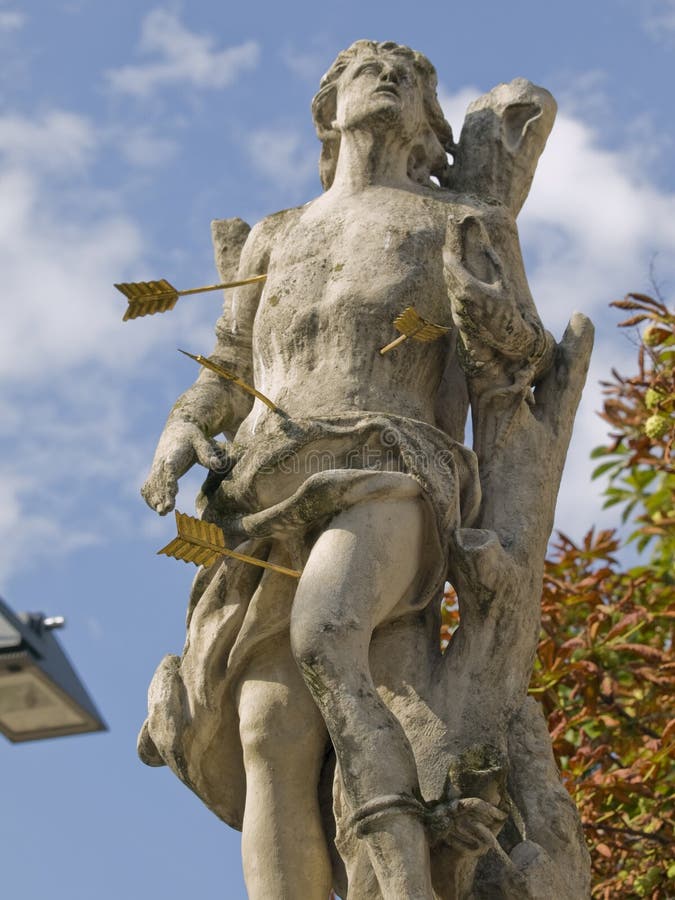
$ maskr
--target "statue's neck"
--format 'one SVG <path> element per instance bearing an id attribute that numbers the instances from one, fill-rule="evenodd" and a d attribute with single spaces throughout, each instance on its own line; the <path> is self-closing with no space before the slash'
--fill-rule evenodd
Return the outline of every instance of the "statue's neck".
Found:
<path id="1" fill-rule="evenodd" d="M 409 149 L 407 145 L 403 146 L 399 136 L 394 133 L 379 134 L 361 130 L 350 130 L 342 134 L 335 176 L 331 189 L 332 193 L 357 192 L 374 185 L 397 187 L 407 187 L 410 183 L 407 173 Z"/>

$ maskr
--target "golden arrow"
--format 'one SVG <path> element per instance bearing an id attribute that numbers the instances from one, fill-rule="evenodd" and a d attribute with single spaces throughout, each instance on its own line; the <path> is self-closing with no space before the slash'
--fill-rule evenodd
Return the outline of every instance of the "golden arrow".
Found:
<path id="1" fill-rule="evenodd" d="M 267 397 L 235 374 L 214 362 L 211 359 L 200 354 L 195 355 L 179 348 L 178 351 L 187 356 L 206 368 L 226 379 L 231 381 L 253 396 L 259 399 L 272 410 L 283 415 L 283 411 Z"/>
<path id="2" fill-rule="evenodd" d="M 216 525 L 176 511 L 175 516 L 178 535 L 166 546 L 158 551 L 158 555 L 162 554 L 186 562 L 192 562 L 199 566 L 210 566 L 224 555 L 249 564 L 268 569 L 298 579 L 302 572 L 230 550 L 225 545 L 224 532 Z"/>
<path id="3" fill-rule="evenodd" d="M 397 331 L 402 332 L 400 336 L 380 350 L 380 354 L 385 354 L 409 338 L 425 342 L 435 341 L 450 331 L 450 328 L 429 322 L 420 316 L 414 307 L 408 307 L 393 321 Z"/>
<path id="4" fill-rule="evenodd" d="M 122 283 L 113 285 L 128 299 L 128 307 L 123 317 L 123 321 L 167 311 L 173 308 L 180 297 L 199 293 L 232 288 L 264 281 L 267 276 L 264 274 L 241 280 L 179 291 L 164 279 L 155 281 L 132 283 Z"/>

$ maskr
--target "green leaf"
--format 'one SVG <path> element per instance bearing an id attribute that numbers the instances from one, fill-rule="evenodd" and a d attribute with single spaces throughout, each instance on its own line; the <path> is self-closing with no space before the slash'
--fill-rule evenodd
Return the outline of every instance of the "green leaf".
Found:
<path id="1" fill-rule="evenodd" d="M 603 463 L 595 468 L 592 473 L 591 478 L 594 479 L 598 478 L 601 475 L 613 468 L 620 466 L 620 462 L 614 460 L 607 462 Z"/>
<path id="2" fill-rule="evenodd" d="M 622 523 L 626 523 L 630 515 L 635 507 L 639 501 L 637 497 L 630 501 L 627 505 L 622 512 L 621 519 Z"/>
<path id="3" fill-rule="evenodd" d="M 634 484 L 638 487 L 644 487 L 651 483 L 658 474 L 655 469 L 641 469 L 633 468 L 631 471 L 631 475 L 625 479 L 626 482 Z"/>

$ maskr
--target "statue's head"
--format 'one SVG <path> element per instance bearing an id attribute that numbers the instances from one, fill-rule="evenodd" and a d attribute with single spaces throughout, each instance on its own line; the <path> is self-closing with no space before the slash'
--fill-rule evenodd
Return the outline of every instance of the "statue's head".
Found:
<path id="1" fill-rule="evenodd" d="M 382 71 L 386 68 L 400 74 L 390 76 L 409 79 L 418 93 L 420 114 L 415 123 L 414 133 L 405 136 L 410 145 L 408 173 L 412 179 L 422 184 L 429 184 L 432 176 L 436 177 L 441 185 L 447 186 L 449 169 L 447 154 L 455 150 L 451 128 L 444 116 L 436 95 L 437 79 L 434 67 L 426 57 L 408 47 L 391 42 L 379 42 L 360 40 L 341 53 L 321 80 L 320 88 L 312 103 L 312 111 L 315 127 L 322 144 L 320 163 L 320 177 L 325 190 L 333 183 L 340 148 L 341 132 L 336 119 L 338 112 L 338 95 L 342 79 L 353 77 L 364 67 L 379 65 Z M 382 74 L 383 81 L 388 76 Z"/>

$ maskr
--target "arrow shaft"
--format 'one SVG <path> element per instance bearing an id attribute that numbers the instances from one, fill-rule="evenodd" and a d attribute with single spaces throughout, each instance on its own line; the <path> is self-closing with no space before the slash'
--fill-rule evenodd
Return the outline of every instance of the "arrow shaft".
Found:
<path id="1" fill-rule="evenodd" d="M 279 407 L 275 404 L 266 396 L 231 372 L 218 365 L 208 358 L 200 354 L 192 354 L 178 348 L 180 352 L 194 360 L 204 367 L 224 378 L 231 381 L 253 396 L 259 399 L 269 408 L 278 413 L 282 413 Z"/>
<path id="2" fill-rule="evenodd" d="M 423 320 L 416 328 L 408 333 L 403 334 L 387 345 L 380 350 L 380 354 L 384 355 L 387 352 L 395 348 L 409 338 L 413 338 L 418 334 L 429 324 Z"/>
<path id="3" fill-rule="evenodd" d="M 177 291 L 178 296 L 185 296 L 199 293 L 232 288 L 260 282 L 265 280 L 267 276 L 266 274 L 256 276 L 237 281 L 206 286 L 187 290 Z"/>
<path id="4" fill-rule="evenodd" d="M 291 577 L 300 578 L 302 573 L 299 571 L 255 558 L 247 555 L 237 553 L 236 551 L 224 550 L 225 555 L 229 556 L 238 560 L 280 573 Z"/>
<path id="5" fill-rule="evenodd" d="M 182 538 L 191 544 L 208 549 L 220 555 L 224 555 L 252 565 L 268 569 L 293 577 L 299 578 L 302 575 L 300 571 L 292 569 L 272 563 L 250 556 L 233 551 L 212 542 L 190 536 L 190 538 Z"/>
<path id="6" fill-rule="evenodd" d="M 380 354 L 383 355 L 398 346 L 406 340 L 407 340 L 409 336 L 404 334 L 398 337 L 393 341 L 388 344 L 380 350 Z"/>

